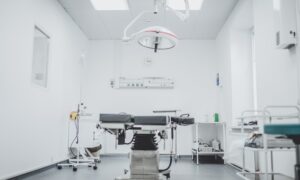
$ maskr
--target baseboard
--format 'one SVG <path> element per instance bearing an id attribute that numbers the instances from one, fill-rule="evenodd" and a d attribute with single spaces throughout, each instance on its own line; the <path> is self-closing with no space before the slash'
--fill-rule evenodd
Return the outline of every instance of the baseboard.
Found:
<path id="1" fill-rule="evenodd" d="M 179 155 L 179 158 L 188 158 L 192 159 L 192 155 Z"/>
<path id="2" fill-rule="evenodd" d="M 52 163 L 48 165 L 39 166 L 28 170 L 21 171 L 17 173 L 14 173 L 10 175 L 6 175 L 6 176 L 0 178 L 2 180 L 17 180 L 22 179 L 26 177 L 31 176 L 35 174 L 39 173 L 54 167 L 56 166 L 56 164 L 65 162 L 68 160 L 66 159 L 58 161 Z"/>
<path id="3" fill-rule="evenodd" d="M 229 166 L 230 166 L 235 169 L 239 171 L 243 170 L 241 169 L 243 168 L 239 166 L 232 163 L 224 163 Z"/>

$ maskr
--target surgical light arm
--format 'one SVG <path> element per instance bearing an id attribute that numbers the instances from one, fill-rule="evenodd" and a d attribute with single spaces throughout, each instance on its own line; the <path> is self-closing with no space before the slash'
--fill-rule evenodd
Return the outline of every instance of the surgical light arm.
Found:
<path id="1" fill-rule="evenodd" d="M 128 31 L 137 21 L 138 20 L 144 15 L 150 13 L 154 13 L 151 11 L 143 11 L 135 17 L 126 27 L 123 32 L 123 41 L 127 41 L 125 42 L 129 41 L 134 38 L 138 35 L 142 33 L 144 31 L 139 31 L 130 35 L 129 37 L 128 32 Z"/>
<path id="2" fill-rule="evenodd" d="M 184 0 L 185 2 L 185 13 L 183 13 L 180 11 L 178 11 L 174 9 L 167 5 L 167 9 L 170 9 L 181 21 L 185 21 L 189 18 L 190 14 L 190 8 L 188 0 Z"/>

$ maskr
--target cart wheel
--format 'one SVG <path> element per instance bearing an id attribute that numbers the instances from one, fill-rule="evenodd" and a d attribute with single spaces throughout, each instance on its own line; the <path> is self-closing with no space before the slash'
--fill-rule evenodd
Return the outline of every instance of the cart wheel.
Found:
<path id="1" fill-rule="evenodd" d="M 60 170 L 62 169 L 62 166 L 58 165 L 57 164 L 57 169 Z"/>
<path id="2" fill-rule="evenodd" d="M 73 171 L 76 172 L 77 171 L 77 167 L 73 167 Z"/>
<path id="3" fill-rule="evenodd" d="M 92 167 L 94 168 L 92 169 L 97 170 L 97 166 L 96 165 Z"/>

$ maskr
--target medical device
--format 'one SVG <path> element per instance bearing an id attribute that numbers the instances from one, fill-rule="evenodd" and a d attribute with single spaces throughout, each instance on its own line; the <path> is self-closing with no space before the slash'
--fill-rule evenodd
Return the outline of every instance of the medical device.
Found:
<path id="1" fill-rule="evenodd" d="M 112 88 L 127 89 L 173 89 L 175 85 L 175 81 L 171 78 L 159 77 L 151 77 L 135 78 L 131 78 L 121 77 L 117 80 L 119 81 L 112 80 L 111 82 L 111 86 Z"/>
<path id="2" fill-rule="evenodd" d="M 170 179 L 170 168 L 172 164 L 173 155 L 174 124 L 188 125 L 194 123 L 194 118 L 189 118 L 185 117 L 183 118 L 178 117 L 160 116 L 134 116 L 127 114 L 100 114 L 100 124 L 101 128 L 110 133 L 116 136 L 116 146 L 119 145 L 132 144 L 131 150 L 132 150 L 130 157 L 130 174 L 126 176 L 122 177 L 118 177 L 114 180 L 162 180 L 163 178 Z M 170 155 L 170 161 L 168 167 L 164 169 L 159 169 L 159 158 L 158 143 L 157 138 L 167 138 L 166 133 L 167 130 L 171 130 L 171 134 L 172 144 Z M 133 131 L 133 139 L 129 142 L 125 141 L 127 131 Z"/>
<path id="3" fill-rule="evenodd" d="M 292 179 L 283 174 L 275 172 L 274 163 L 276 161 L 274 152 L 287 151 L 294 151 L 295 146 L 292 142 L 293 139 L 296 146 L 296 150 L 298 147 L 299 149 L 297 140 L 299 132 L 292 135 L 296 137 L 289 137 L 288 134 L 292 132 L 294 127 L 298 131 L 299 124 L 300 120 L 300 108 L 297 106 L 267 106 L 262 110 L 248 110 L 243 112 L 241 117 L 238 118 L 243 122 L 254 119 L 258 121 L 258 130 L 254 130 L 257 132 L 252 132 L 251 137 L 245 141 L 244 147 L 242 147 L 242 159 L 243 157 L 242 172 L 237 173 L 238 176 L 246 180 L 255 178 L 258 179 Z M 253 152 L 254 162 L 254 171 L 246 171 L 246 151 Z M 299 168 L 300 161 L 297 157 L 297 165 L 295 166 L 296 176 L 300 177 Z M 261 153 L 263 153 L 264 161 L 264 167 L 262 171 L 261 166 L 260 159 Z M 244 133 L 244 127 L 242 127 Z M 295 178 L 298 180 L 300 178 Z M 290 138 L 291 140 L 286 139 Z"/>
<path id="4" fill-rule="evenodd" d="M 75 131 L 75 136 L 71 143 L 69 142 L 68 141 L 69 150 L 71 154 L 72 158 L 68 159 L 68 163 L 61 163 L 57 164 L 57 169 L 61 169 L 64 167 L 72 167 L 74 172 L 78 170 L 76 169 L 80 166 L 84 166 L 93 167 L 94 170 L 97 170 L 97 165 L 100 161 L 99 151 L 100 151 L 102 147 L 100 143 L 92 147 L 82 147 L 80 143 L 79 142 L 80 139 L 79 134 L 79 130 L 80 124 L 79 126 L 80 121 L 83 116 L 91 116 L 83 111 L 87 108 L 85 107 L 83 103 L 82 103 L 78 105 L 77 111 L 75 111 L 71 112 L 69 117 L 72 122 L 74 123 L 76 132 Z M 94 127 L 97 128 L 97 126 Z"/>
<path id="5" fill-rule="evenodd" d="M 214 139 L 213 141 L 212 139 L 211 145 L 212 143 L 212 147 L 214 151 L 221 151 L 221 143 L 218 139 Z"/>
<path id="6" fill-rule="evenodd" d="M 171 116 L 173 117 L 173 120 L 173 121 L 177 121 L 176 120 L 174 117 L 178 117 L 177 116 L 177 114 L 182 110 L 176 109 L 167 109 L 163 110 L 153 110 L 153 113 L 156 114 L 161 114 Z M 179 156 L 178 153 L 178 147 L 177 128 L 177 124 L 180 124 L 180 122 L 176 123 L 173 123 L 172 126 L 173 130 L 174 128 L 174 159 L 176 163 L 177 161 Z M 189 118 L 189 114 L 181 114 L 180 117 L 181 120 L 182 119 L 185 117 Z M 164 150 L 166 146 L 165 145 L 165 139 L 164 142 Z M 190 120 L 194 121 L 193 119 Z M 173 144 L 173 139 L 172 142 Z"/>
<path id="7" fill-rule="evenodd" d="M 274 22 L 276 33 L 276 44 L 277 48 L 285 49 L 289 49 L 297 44 L 297 39 L 296 35 L 297 29 L 297 4 L 296 0 L 273 0 L 274 6 Z"/>
<path id="8" fill-rule="evenodd" d="M 156 52 L 159 50 L 165 50 L 170 49 L 176 46 L 178 42 L 178 38 L 177 38 L 176 34 L 164 27 L 160 26 L 154 26 L 145 28 L 137 32 L 130 35 L 128 35 L 128 30 L 143 16 L 150 13 L 157 14 L 159 13 L 159 8 L 163 8 L 165 10 L 171 10 L 180 20 L 185 21 L 189 18 L 190 15 L 189 10 L 189 4 L 188 0 L 184 0 L 185 2 L 185 9 L 186 7 L 185 13 L 180 12 L 173 9 L 169 6 L 167 5 L 166 0 L 154 0 L 155 6 L 155 10 L 153 11 L 143 11 L 130 22 L 124 30 L 123 37 L 123 41 L 129 41 L 135 39 L 136 39 L 141 46 L 152 49 Z"/>
<path id="9" fill-rule="evenodd" d="M 295 180 L 300 180 L 300 124 L 298 123 L 290 123 L 286 124 L 272 124 L 264 125 L 264 132 L 269 135 L 283 135 L 292 140 L 294 143 L 296 147 L 295 151 L 296 153 L 296 161 L 294 173 L 295 173 Z"/>

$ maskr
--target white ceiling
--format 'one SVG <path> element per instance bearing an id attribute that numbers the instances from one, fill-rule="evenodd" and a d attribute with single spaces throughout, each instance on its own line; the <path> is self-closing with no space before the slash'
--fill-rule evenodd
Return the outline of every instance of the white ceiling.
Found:
<path id="1" fill-rule="evenodd" d="M 178 35 L 179 39 L 215 39 L 215 38 L 238 1 L 239 0 L 204 0 L 204 1 L 201 11 L 191 11 L 191 16 L 187 22 L 181 22 L 172 12 L 163 12 L 159 15 L 149 15 L 143 18 L 137 23 L 134 26 L 129 33 L 136 31 L 149 26 L 158 25 L 163 25 Z M 88 38 L 93 40 L 116 39 L 121 39 L 124 29 L 127 25 L 137 14 L 143 10 L 153 10 L 153 0 L 128 0 L 130 9 L 129 11 L 96 11 L 92 6 L 90 0 L 58 0 L 82 30 L 88 37 Z"/>

